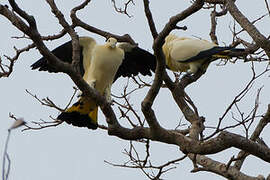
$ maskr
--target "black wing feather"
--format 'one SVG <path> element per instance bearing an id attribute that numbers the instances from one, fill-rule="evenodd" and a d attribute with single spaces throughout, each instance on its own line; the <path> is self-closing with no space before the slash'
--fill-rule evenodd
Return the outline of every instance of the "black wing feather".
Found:
<path id="1" fill-rule="evenodd" d="M 73 42 L 69 41 L 51 51 L 52 53 L 62 61 L 64 62 L 71 63 L 72 61 L 72 43 Z M 47 71 L 51 73 L 52 72 L 56 73 L 57 72 L 54 68 L 54 67 L 49 65 L 44 57 L 43 57 L 31 65 L 32 70 L 38 69 L 40 71 Z M 84 73 L 83 63 L 83 59 L 82 48 L 80 45 L 80 69 L 82 77 Z"/>
<path id="2" fill-rule="evenodd" d="M 145 76 L 147 75 L 151 76 L 152 75 L 151 71 L 153 71 L 154 73 L 156 66 L 156 58 L 154 55 L 147 51 L 138 47 L 134 47 L 131 51 L 127 51 L 126 50 L 124 59 L 117 72 L 115 76 L 114 81 L 120 77 L 121 76 L 126 77 L 130 77 L 136 75 L 137 75 L 140 73 Z"/>

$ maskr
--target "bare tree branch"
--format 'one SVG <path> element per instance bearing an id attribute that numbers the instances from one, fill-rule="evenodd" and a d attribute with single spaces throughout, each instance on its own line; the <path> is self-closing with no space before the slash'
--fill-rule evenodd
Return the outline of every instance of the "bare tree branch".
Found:
<path id="1" fill-rule="evenodd" d="M 258 29 L 242 14 L 232 0 L 226 0 L 226 6 L 228 10 L 230 13 L 234 18 L 246 31 L 260 47 L 264 49 L 269 59 L 270 57 L 270 41 L 260 33 Z"/>
<path id="2" fill-rule="evenodd" d="M 270 104 L 266 113 L 261 119 L 251 136 L 248 140 L 250 132 L 256 121 L 261 116 L 257 115 L 258 111 L 259 91 L 256 99 L 254 108 L 246 113 L 238 104 L 248 93 L 256 79 L 269 71 L 268 66 L 264 72 L 257 75 L 253 66 L 255 62 L 269 61 L 270 49 L 269 37 L 267 38 L 255 27 L 255 23 L 262 20 L 263 16 L 251 22 L 239 11 L 233 0 L 193 0 L 191 6 L 171 18 L 158 34 L 149 5 L 149 0 L 143 0 L 145 13 L 151 33 L 154 39 L 153 48 L 157 61 L 155 76 L 153 83 L 148 83 L 140 78 L 133 78 L 136 87 L 129 91 L 125 86 L 123 94 L 114 97 L 118 99 L 114 102 L 122 114 L 117 118 L 109 102 L 86 83 L 78 73 L 79 51 L 79 45 L 76 27 L 81 27 L 90 32 L 98 34 L 106 38 L 111 37 L 116 37 L 120 43 L 124 41 L 137 44 L 128 34 L 121 36 L 97 28 L 87 24 L 77 17 L 77 12 L 90 4 L 91 0 L 83 0 L 81 4 L 73 8 L 70 13 L 72 24 L 68 23 L 63 14 L 56 5 L 54 0 L 46 0 L 63 29 L 57 34 L 45 36 L 40 35 L 34 18 L 18 6 L 14 0 L 9 0 L 12 10 L 5 6 L 0 4 L 0 14 L 8 19 L 18 29 L 23 33 L 23 37 L 13 37 L 17 39 L 29 39 L 34 42 L 21 49 L 15 49 L 15 57 L 6 57 L 9 63 L 7 66 L 0 58 L 0 77 L 9 76 L 13 69 L 14 65 L 20 54 L 36 47 L 39 51 L 57 71 L 67 73 L 83 93 L 97 102 L 106 118 L 107 125 L 97 125 L 102 129 L 107 131 L 109 135 L 113 135 L 125 140 L 130 140 L 130 148 L 124 152 L 129 158 L 128 162 L 122 165 L 106 162 L 110 165 L 131 168 L 139 168 L 150 179 L 160 179 L 163 174 L 172 169 L 176 168 L 176 164 L 188 156 L 192 162 L 194 167 L 193 172 L 206 171 L 214 173 L 229 179 L 239 180 L 243 179 L 262 180 L 264 176 L 251 177 L 239 171 L 246 157 L 250 154 L 270 163 L 270 150 L 260 138 L 261 132 L 269 122 Z M 225 111 L 216 126 L 213 133 L 203 139 L 205 118 L 199 115 L 199 108 L 185 90 L 190 85 L 198 80 L 205 73 L 201 71 L 191 76 L 185 75 L 180 78 L 181 73 L 175 76 L 174 83 L 165 70 L 166 66 L 162 47 L 165 38 L 172 30 L 177 29 L 185 30 L 186 26 L 181 27 L 176 25 L 201 9 L 211 11 L 211 27 L 210 36 L 213 42 L 218 43 L 218 37 L 216 33 L 218 17 L 225 15 L 229 12 L 242 28 L 240 32 L 236 30 L 236 25 L 231 29 L 233 41 L 230 46 L 235 47 L 241 44 L 247 47 L 245 51 L 237 55 L 242 55 L 245 62 L 252 62 L 252 78 L 246 86 L 234 99 Z M 169 89 L 174 99 L 185 118 L 190 124 L 188 128 L 181 130 L 164 129 L 159 123 L 160 121 L 155 112 L 159 109 L 153 109 L 153 104 L 159 92 L 160 88 Z M 150 156 L 150 140 L 177 146 L 186 156 L 162 163 L 161 165 L 153 165 Z M 73 50 L 72 64 L 63 63 L 48 50 L 42 41 L 57 39 L 68 33 L 72 40 Z M 202 155 L 215 154 L 233 147 L 241 150 L 236 158 L 232 156 L 226 164 L 219 162 Z M 132 94 L 145 86 L 150 88 L 141 104 L 141 109 L 145 118 L 141 117 L 129 99 Z M 42 120 L 33 122 L 34 127 L 27 125 L 24 130 L 37 130 L 57 126 L 62 123 L 51 117 L 52 121 L 46 121 Z M 65 108 L 59 108 L 50 98 L 40 99 L 35 95 L 28 93 L 43 105 L 63 111 L 70 105 L 72 99 L 76 93 L 76 89 Z M 234 107 L 237 113 L 232 113 L 232 118 L 235 122 L 225 127 L 221 127 L 224 117 L 230 112 Z M 112 0 L 115 10 L 128 16 L 128 6 L 135 1 L 127 0 L 123 9 L 116 6 L 116 2 Z M 144 143 L 145 151 L 143 157 L 133 144 L 133 140 Z M 225 131 L 239 126 L 244 129 L 244 136 Z M 255 43 L 241 39 L 242 32 L 248 32 Z M 121 126 L 119 119 L 125 119 L 128 123 L 127 127 Z M 265 0 L 266 8 L 269 14 L 269 5 Z M 16 119 L 14 115 L 9 116 Z M 230 165 L 235 162 L 234 166 Z"/>
<path id="3" fill-rule="evenodd" d="M 124 14 L 128 16 L 130 18 L 133 16 L 129 14 L 127 9 L 131 3 L 134 5 L 135 5 L 134 1 L 133 0 L 129 0 L 125 3 L 124 4 L 124 8 L 122 9 L 123 8 L 118 8 L 116 4 L 115 0 L 111 0 L 111 1 L 113 4 L 115 11 L 119 13 Z"/>
<path id="4" fill-rule="evenodd" d="M 149 7 L 149 0 L 143 0 L 144 4 L 144 8 L 145 14 L 147 18 L 150 30 L 154 39 L 158 36 L 158 35 L 155 25 L 152 15 L 152 14 Z"/>
<path id="5" fill-rule="evenodd" d="M 195 168 L 192 172 L 206 171 L 214 173 L 222 176 L 231 180 L 264 180 L 258 176 L 259 177 L 252 177 L 245 174 L 237 170 L 236 168 L 232 167 L 227 168 L 226 164 L 221 163 L 213 160 L 205 156 L 199 155 L 196 156 L 196 161 L 200 166 L 201 164 L 202 168 Z"/>
<path id="6" fill-rule="evenodd" d="M 89 25 L 78 18 L 76 14 L 77 12 L 78 11 L 82 9 L 86 6 L 92 1 L 90 0 L 85 0 L 82 4 L 72 9 L 71 12 L 70 16 L 72 20 L 73 23 L 72 26 L 78 26 L 84 28 L 84 29 L 89 31 L 100 35 L 106 38 L 107 40 L 109 37 L 113 37 L 117 39 L 119 43 L 120 42 L 128 42 L 132 44 L 137 45 L 135 41 L 127 34 L 126 34 L 122 36 L 110 33 L 111 32 L 104 31 L 93 26 Z"/>
<path id="7" fill-rule="evenodd" d="M 257 140 L 265 127 L 269 122 L 270 124 L 270 105 L 268 105 L 268 108 L 266 114 L 264 116 L 259 122 L 256 128 L 252 134 L 250 138 L 250 140 L 255 141 Z M 245 159 L 249 154 L 244 151 L 240 151 L 237 156 L 237 157 L 239 160 L 235 162 L 234 167 L 238 169 L 239 170 L 240 170 Z"/>
<path id="8" fill-rule="evenodd" d="M 255 80 L 262 76 L 264 74 L 269 71 L 269 69 L 265 69 L 264 71 L 257 75 L 253 66 L 252 67 L 252 76 L 251 80 L 250 80 L 242 91 L 237 95 L 235 97 L 232 102 L 227 108 L 224 113 L 219 119 L 218 124 L 216 128 L 216 131 L 204 139 L 208 139 L 212 137 L 218 133 L 220 132 L 220 128 L 221 124 L 225 117 L 232 108 L 233 106 L 237 104 L 237 102 L 241 101 L 241 99 L 245 97 L 245 96 L 250 90 Z"/>

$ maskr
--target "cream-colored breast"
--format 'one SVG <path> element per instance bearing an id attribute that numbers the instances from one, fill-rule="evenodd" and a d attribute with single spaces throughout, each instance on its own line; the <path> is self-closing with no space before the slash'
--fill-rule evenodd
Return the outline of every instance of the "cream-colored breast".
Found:
<path id="1" fill-rule="evenodd" d="M 169 68 L 170 70 L 174 71 L 178 72 L 176 71 L 184 72 L 188 70 L 189 68 L 189 66 L 188 65 L 184 63 L 180 63 L 175 60 L 175 59 L 171 57 L 171 52 L 173 45 L 173 43 L 172 43 L 174 40 L 170 41 L 165 41 L 165 43 L 162 48 L 163 50 L 163 52 L 165 56 L 166 64 Z"/>
<path id="2" fill-rule="evenodd" d="M 93 49 L 92 56 L 91 64 L 88 75 L 87 80 L 89 83 L 93 81 L 95 81 L 95 87 L 102 95 L 104 92 L 106 87 L 112 83 L 115 75 L 118 69 L 121 64 L 124 57 L 124 53 L 121 49 L 117 48 L 109 48 L 103 45 L 104 46 L 97 46 Z"/>

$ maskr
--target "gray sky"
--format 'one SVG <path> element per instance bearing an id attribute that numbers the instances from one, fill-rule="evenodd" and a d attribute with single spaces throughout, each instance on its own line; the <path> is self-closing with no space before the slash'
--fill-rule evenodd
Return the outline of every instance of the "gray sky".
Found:
<path id="1" fill-rule="evenodd" d="M 111 137 L 103 130 L 91 131 L 85 128 L 75 128 L 64 123 L 56 128 L 45 129 L 38 131 L 30 131 L 22 132 L 18 130 L 13 132 L 8 151 L 12 161 L 10 179 L 23 180 L 40 179 L 38 180 L 57 179 L 73 180 L 82 179 L 128 179 L 147 179 L 140 170 L 117 168 L 104 163 L 104 160 L 120 164 L 128 160 L 123 154 L 124 148 L 128 148 L 129 142 L 115 137 Z M 41 57 L 37 50 L 32 50 L 21 55 L 15 66 L 14 71 L 10 77 L 0 79 L 1 87 L 0 97 L 1 101 L 0 116 L 0 144 L 4 144 L 8 128 L 14 121 L 8 117 L 9 112 L 13 113 L 18 117 L 23 117 L 27 122 L 43 120 L 49 120 L 50 114 L 54 117 L 58 116 L 58 111 L 40 105 L 37 101 L 28 95 L 24 90 L 27 89 L 41 98 L 49 97 L 58 105 L 65 106 L 73 92 L 73 83 L 65 74 L 50 74 L 45 72 L 31 71 L 29 66 Z M 218 120 L 233 99 L 245 86 L 251 77 L 251 64 L 240 62 L 223 66 L 216 66 L 217 62 L 212 63 L 204 76 L 189 87 L 187 91 L 198 107 L 200 115 L 206 116 L 206 126 L 215 126 Z M 129 13 L 134 16 L 130 18 L 115 12 L 110 1 L 94 1 L 78 15 L 82 20 L 94 26 L 120 35 L 128 33 L 138 42 L 140 47 L 152 51 L 152 39 L 143 10 L 142 1 L 136 2 L 136 6 L 129 6 Z M 26 11 L 35 16 L 41 35 L 57 34 L 61 29 L 45 1 L 36 0 L 34 1 L 26 1 L 21 5 Z M 164 128 L 175 128 L 182 116 L 167 90 L 161 90 L 154 105 L 159 121 Z M 151 1 L 150 6 L 159 32 L 163 28 L 169 17 L 181 11 L 190 5 L 189 1 L 169 0 L 171 1 Z M 210 18 L 208 10 L 202 10 L 179 24 L 188 26 L 188 31 L 174 31 L 178 36 L 194 36 L 209 39 Z M 0 16 L 1 35 L 0 54 L 2 58 L 4 54 L 10 56 L 14 55 L 13 45 L 20 49 L 30 43 L 30 41 L 10 39 L 11 36 L 22 36 L 4 17 Z M 269 94 L 270 88 L 269 83 L 269 77 L 265 76 L 256 82 L 246 98 L 240 106 L 244 110 L 250 111 L 254 105 L 255 95 L 259 87 L 264 86 L 261 96 L 260 107 L 260 113 L 265 112 L 267 105 L 270 101 Z M 203 172 L 191 174 L 192 164 L 190 160 L 186 159 L 178 165 L 176 169 L 170 171 L 162 178 L 169 179 L 200 179 L 207 178 L 212 180 L 223 179 L 218 176 Z M 153 142 L 151 146 L 151 154 L 152 162 L 158 165 L 177 158 L 183 155 L 176 146 L 169 145 Z M 244 1 L 238 0 L 239 8 L 251 21 L 267 13 L 263 0 L 257 1 Z M 249 175 L 257 176 L 259 174 L 267 175 L 270 170 L 270 165 L 250 156 L 242 169 Z M 220 44 L 229 44 L 232 39 L 232 35 L 228 27 L 233 25 L 233 20 L 228 14 L 226 17 L 219 19 L 217 33 Z M 63 1 L 55 1 L 68 20 L 70 9 L 76 5 L 75 1 Z M 211 156 L 226 163 L 239 150 L 231 149 L 223 152 L 218 155 Z M 260 31 L 266 35 L 270 34 L 269 15 L 260 23 L 256 24 Z M 138 110 L 146 91 L 144 90 L 131 96 L 131 101 Z M 112 93 L 120 95 L 127 80 L 121 80 L 113 85 Z M 77 31 L 79 35 L 87 35 L 96 38 L 98 43 L 104 43 L 104 38 L 78 28 Z M 71 39 L 66 36 L 58 41 L 46 42 L 50 50 Z M 262 136 L 266 143 L 270 144 L 269 137 L 265 132 L 270 128 L 266 128 Z M 261 72 L 265 64 L 262 65 L 255 63 L 256 72 Z M 105 124 L 104 115 L 99 111 L 99 123 Z M 233 123 L 229 115 L 224 124 Z M 239 127 L 237 132 L 243 135 L 244 130 Z M 144 153 L 143 145 L 135 144 Z M 245 32 L 241 37 L 250 40 Z M 1 160 L 4 148 L 0 148 Z M 1 5 L 7 2 L 1 1 Z"/>

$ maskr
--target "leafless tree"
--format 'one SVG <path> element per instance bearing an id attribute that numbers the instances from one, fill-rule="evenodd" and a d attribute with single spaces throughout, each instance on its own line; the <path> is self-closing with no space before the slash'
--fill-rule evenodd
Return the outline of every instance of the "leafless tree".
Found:
<path id="1" fill-rule="evenodd" d="M 258 114 L 261 88 L 257 91 L 253 109 L 249 112 L 243 112 L 239 105 L 257 79 L 268 74 L 269 70 L 268 64 L 270 55 L 270 46 L 269 35 L 264 35 L 256 28 L 255 23 L 261 20 L 263 16 L 251 22 L 243 15 L 233 0 L 193 0 L 188 8 L 171 17 L 162 30 L 158 34 L 149 5 L 149 0 L 143 0 L 145 15 L 148 21 L 148 25 L 154 39 L 153 50 L 157 60 L 157 66 L 153 82 L 147 82 L 139 77 L 134 77 L 129 79 L 123 93 L 114 96 L 117 109 L 113 108 L 110 104 L 84 81 L 78 72 L 79 51 L 78 36 L 74 27 L 79 27 L 105 37 L 113 36 L 120 41 L 127 41 L 131 43 L 137 43 L 128 35 L 117 35 L 94 27 L 84 22 L 77 16 L 77 12 L 84 9 L 92 0 L 85 0 L 78 6 L 73 8 L 70 12 L 71 23 L 68 22 L 53 0 L 46 0 L 62 28 L 59 34 L 47 36 L 43 36 L 39 33 L 34 16 L 30 15 L 25 11 L 13 0 L 9 0 L 9 5 L 0 4 L 0 14 L 9 20 L 15 28 L 19 29 L 25 35 L 17 38 L 26 38 L 32 40 L 31 44 L 21 49 L 15 49 L 15 57 L 0 58 L 0 78 L 8 77 L 12 73 L 15 61 L 19 59 L 20 55 L 30 49 L 35 48 L 60 72 L 66 73 L 83 93 L 96 101 L 106 118 L 107 126 L 100 125 L 99 128 L 104 129 L 109 135 L 130 141 L 130 148 L 123 152 L 130 159 L 122 164 L 105 162 L 115 166 L 140 169 L 150 179 L 161 179 L 162 175 L 175 167 L 182 159 L 189 158 L 195 167 L 191 172 L 207 171 L 234 180 L 253 180 L 270 179 L 267 174 L 254 177 L 241 171 L 243 165 L 247 156 L 252 155 L 270 164 L 270 150 L 261 138 L 261 133 L 270 121 L 270 103 L 263 115 Z M 244 61 L 252 64 L 266 62 L 265 70 L 257 73 L 252 65 L 252 78 L 227 107 L 215 127 L 206 127 L 208 120 L 198 114 L 198 108 L 186 92 L 186 88 L 197 81 L 204 73 L 199 72 L 191 76 L 183 76 L 177 73 L 170 77 L 165 69 L 164 55 L 161 49 L 165 38 L 174 29 L 185 30 L 185 26 L 181 27 L 177 24 L 203 9 L 211 10 L 211 29 L 209 34 L 213 42 L 217 43 L 219 39 L 216 35 L 217 19 L 228 14 L 243 28 L 238 32 L 233 26 L 232 31 L 233 41 L 230 46 L 242 44 L 245 48 L 245 52 L 241 52 L 244 57 Z M 183 129 L 182 122 L 174 129 L 166 129 L 160 125 L 158 118 L 152 106 L 162 87 L 168 90 L 188 123 Z M 66 33 L 71 37 L 73 48 L 73 58 L 72 65 L 62 62 L 50 52 L 43 42 L 63 37 Z M 151 141 L 154 141 L 179 146 L 179 158 L 172 160 L 168 159 L 166 163 L 158 165 L 153 164 L 150 157 L 150 151 Z M 136 91 L 145 87 L 149 88 L 141 104 L 141 116 L 128 99 Z M 228 162 L 219 162 L 206 155 L 217 154 L 222 151 L 233 147 L 238 149 L 239 153 L 232 156 Z M 28 124 L 25 130 L 40 129 L 58 125 L 62 123 L 52 118 L 52 122 L 35 122 L 36 128 Z M 54 108 L 58 111 L 62 111 L 66 108 L 57 107 L 50 98 L 40 99 L 35 95 L 28 91 L 26 91 L 43 105 Z M 135 2 L 131 0 L 125 2 L 124 7 L 119 7 L 116 1 L 112 0 L 113 6 L 117 12 L 131 16 L 127 8 Z M 252 42 L 245 41 L 238 36 L 244 31 L 252 38 Z M 143 143 L 145 147 L 144 154 L 136 149 L 135 142 Z M 224 119 L 228 117 L 232 113 L 231 119 L 236 122 L 226 126 L 223 125 Z M 244 135 L 233 133 L 239 127 L 243 127 L 245 131 Z M 123 126 L 119 123 L 119 119 L 125 119 L 129 125 Z M 135 82 L 137 87 L 129 90 L 130 81 Z M 267 11 L 269 16 L 269 4 L 265 1 Z M 121 116 L 117 117 L 115 113 L 119 109 Z M 76 93 L 75 89 L 72 99 Z"/>

